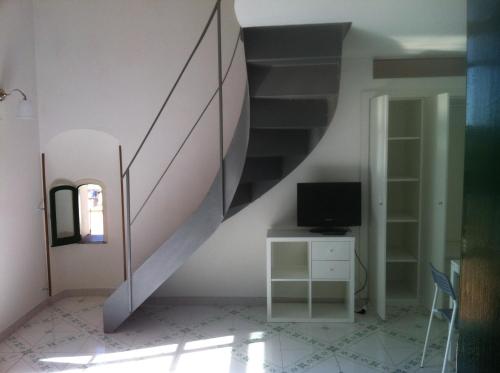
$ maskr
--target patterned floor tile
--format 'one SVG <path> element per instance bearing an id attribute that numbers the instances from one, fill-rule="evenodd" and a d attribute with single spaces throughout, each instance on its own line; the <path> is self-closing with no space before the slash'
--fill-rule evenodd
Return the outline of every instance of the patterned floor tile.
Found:
<path id="1" fill-rule="evenodd" d="M 380 371 L 358 364 L 353 362 L 346 359 L 340 358 L 334 356 L 314 366 L 306 372 L 311 373 L 343 373 L 347 372 L 366 373 L 377 373 Z"/>
<path id="2" fill-rule="evenodd" d="M 0 372 L 5 371 L 6 371 L 10 368 L 22 358 L 23 354 L 14 352 L 0 352 Z"/>
<path id="3" fill-rule="evenodd" d="M 389 321 L 382 321 L 372 314 L 358 315 L 352 324 L 266 323 L 266 307 L 242 305 L 214 306 L 143 306 L 114 334 L 104 334 L 102 330 L 102 311 L 103 297 L 76 297 L 64 299 L 40 312 L 0 344 L 0 372 L 63 372 L 67 373 L 86 372 L 155 372 L 274 373 L 338 373 L 409 372 L 430 373 L 440 371 L 446 334 L 446 322 L 435 319 L 426 365 L 422 370 L 419 366 L 428 315 L 422 308 L 406 306 L 393 306 L 388 309 Z M 448 372 L 454 372 L 451 364 Z"/>

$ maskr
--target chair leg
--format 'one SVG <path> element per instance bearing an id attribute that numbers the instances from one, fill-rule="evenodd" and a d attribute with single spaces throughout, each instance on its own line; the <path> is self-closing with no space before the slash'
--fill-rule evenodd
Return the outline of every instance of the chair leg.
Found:
<path id="1" fill-rule="evenodd" d="M 457 307 L 457 303 L 454 299 L 453 304 L 453 310 L 451 320 L 449 326 L 449 328 L 447 340 L 445 353 L 442 370 L 442 373 L 445 373 L 450 346 L 451 337 L 454 327 L 455 320 Z"/>
<path id="2" fill-rule="evenodd" d="M 423 367 L 426 352 L 430 335 L 431 326 L 433 318 L 438 292 L 438 288 L 435 284 L 435 290 L 433 302 L 432 307 L 430 314 L 428 326 L 425 340 L 424 347 L 422 355 L 420 367 Z"/>

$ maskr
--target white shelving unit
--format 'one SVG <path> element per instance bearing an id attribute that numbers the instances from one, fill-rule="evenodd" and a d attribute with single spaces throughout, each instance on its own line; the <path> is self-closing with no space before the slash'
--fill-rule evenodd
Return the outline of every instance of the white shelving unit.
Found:
<path id="1" fill-rule="evenodd" d="M 386 264 L 387 276 L 386 280 L 387 292 L 387 300 L 410 300 L 417 301 L 419 284 L 421 200 L 422 151 L 423 111 L 423 100 L 419 98 L 406 98 L 402 99 L 389 99 L 388 131 L 389 135 L 388 139 L 387 200 L 388 217 L 387 222 L 387 243 Z"/>
<path id="2" fill-rule="evenodd" d="M 269 230 L 267 237 L 267 309 L 268 321 L 277 322 L 354 322 L 354 242 L 354 236 L 325 236 L 302 230 Z"/>
<path id="3" fill-rule="evenodd" d="M 422 178 L 423 102 L 423 98 L 391 98 L 387 96 L 380 96 L 372 99 L 370 111 L 370 228 L 369 269 L 370 299 L 375 305 L 377 312 L 383 320 L 386 316 L 386 303 L 391 302 L 417 302 L 419 297 L 421 210 Z"/>

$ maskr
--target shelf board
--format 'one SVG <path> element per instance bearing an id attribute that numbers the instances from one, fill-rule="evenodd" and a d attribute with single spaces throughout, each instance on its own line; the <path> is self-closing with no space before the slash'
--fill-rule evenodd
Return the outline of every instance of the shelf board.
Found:
<path id="1" fill-rule="evenodd" d="M 394 136 L 392 137 L 388 137 L 388 140 L 391 141 L 411 141 L 420 140 L 420 137 L 416 136 Z"/>
<path id="2" fill-rule="evenodd" d="M 400 214 L 393 214 L 389 215 L 387 219 L 387 223 L 417 223 L 419 218 L 415 218 L 414 216 L 408 214 L 404 214 L 398 213 Z"/>
<path id="3" fill-rule="evenodd" d="M 271 272 L 271 277 L 272 281 L 308 281 L 309 279 L 308 270 L 307 266 L 294 266 L 279 268 L 273 268 Z"/>
<path id="4" fill-rule="evenodd" d="M 417 258 L 410 254 L 399 251 L 400 252 L 393 251 L 389 249 L 388 254 L 386 260 L 389 263 L 418 263 Z"/>
<path id="5" fill-rule="evenodd" d="M 388 182 L 390 183 L 401 182 L 419 182 L 419 178 L 409 177 L 391 177 L 393 178 L 388 178 Z"/>
<path id="6" fill-rule="evenodd" d="M 312 319 L 348 319 L 349 317 L 348 306 L 344 303 L 315 303 L 313 300 L 312 307 Z"/>
<path id="7" fill-rule="evenodd" d="M 272 318 L 282 318 L 286 319 L 303 318 L 309 318 L 308 303 L 272 303 Z"/>
<path id="8" fill-rule="evenodd" d="M 403 181 L 407 182 L 412 181 L 419 181 L 420 179 L 418 175 L 392 175 L 387 178 L 388 183 L 389 182 L 396 182 Z"/>

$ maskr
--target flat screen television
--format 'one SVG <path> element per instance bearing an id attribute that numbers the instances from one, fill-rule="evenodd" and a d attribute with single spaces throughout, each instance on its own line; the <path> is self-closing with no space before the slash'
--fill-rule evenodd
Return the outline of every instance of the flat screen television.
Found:
<path id="1" fill-rule="evenodd" d="M 313 231 L 323 233 L 343 234 L 348 230 L 342 228 L 361 225 L 361 182 L 329 182 L 327 183 L 301 183 L 297 184 L 297 224 L 301 227 L 317 227 Z"/>

